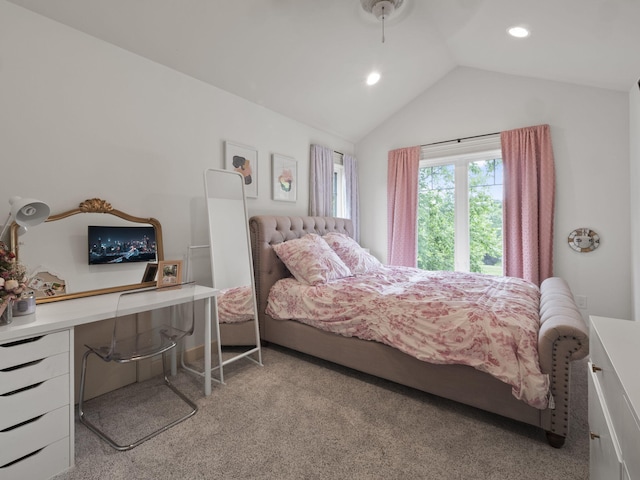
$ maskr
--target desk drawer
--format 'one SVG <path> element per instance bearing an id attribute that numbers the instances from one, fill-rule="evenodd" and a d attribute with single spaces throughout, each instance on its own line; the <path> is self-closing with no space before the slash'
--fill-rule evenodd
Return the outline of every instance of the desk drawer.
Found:
<path id="1" fill-rule="evenodd" d="M 70 465 L 70 442 L 69 438 L 63 438 L 32 454 L 14 463 L 0 467 L 0 477 L 4 480 L 46 480 L 68 469 Z"/>
<path id="2" fill-rule="evenodd" d="M 2 370 L 38 360 L 70 350 L 69 341 L 69 330 L 63 331 L 14 342 L 10 342 L 0 345 L 0 370 Z"/>
<path id="3" fill-rule="evenodd" d="M 16 427 L 0 431 L 0 466 L 4 466 L 41 449 L 63 438 L 69 437 L 70 420 L 69 422 L 70 411 L 69 406 L 64 406 L 35 419 L 29 422 Z"/>
<path id="4" fill-rule="evenodd" d="M 0 396 L 0 431 L 66 405 L 70 404 L 69 393 L 69 373 L 61 376 L 45 381 L 33 387 L 4 394 Z"/>
<path id="5" fill-rule="evenodd" d="M 0 395 L 2 395 L 46 380 L 52 378 L 69 373 L 69 352 L 63 352 L 55 355 L 18 366 L 0 370 Z"/>

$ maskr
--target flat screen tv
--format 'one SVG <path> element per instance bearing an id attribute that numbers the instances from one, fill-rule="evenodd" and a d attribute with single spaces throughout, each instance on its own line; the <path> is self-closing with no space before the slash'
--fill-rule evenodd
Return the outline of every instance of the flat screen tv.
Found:
<path id="1" fill-rule="evenodd" d="M 153 226 L 88 226 L 88 265 L 129 263 L 136 262 L 156 262 L 156 241 L 155 230 Z"/>

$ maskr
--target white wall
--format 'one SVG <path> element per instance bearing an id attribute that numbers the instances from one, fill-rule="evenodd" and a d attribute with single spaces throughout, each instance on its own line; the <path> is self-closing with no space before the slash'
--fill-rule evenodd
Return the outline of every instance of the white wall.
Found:
<path id="1" fill-rule="evenodd" d="M 629 156 L 629 97 L 624 93 L 507 75 L 468 68 L 458 67 L 356 145 L 361 187 L 361 242 L 382 260 L 386 259 L 387 238 L 386 184 L 388 151 L 397 148 L 547 123 L 551 126 L 556 168 L 556 211 L 554 257 L 554 273 L 568 280 L 574 294 L 587 296 L 588 306 L 582 313 L 627 318 L 631 317 L 631 272 Z M 588 254 L 575 253 L 567 245 L 567 235 L 577 227 L 589 227 L 600 234 L 601 248 Z"/>
<path id="2" fill-rule="evenodd" d="M 2 195 L 6 199 L 14 195 L 36 197 L 48 202 L 55 213 L 72 208 L 87 198 L 101 197 L 130 214 L 156 217 L 163 223 L 166 257 L 183 257 L 188 245 L 207 243 L 202 173 L 205 168 L 222 168 L 224 140 L 253 145 L 259 152 L 259 199 L 249 201 L 249 213 L 307 214 L 308 204 L 308 163 L 310 143 L 319 143 L 350 154 L 355 147 L 338 137 L 318 131 L 194 79 L 0 0 L 0 155 L 2 167 Z M 585 313 L 626 317 L 631 315 L 629 120 L 629 96 L 621 93 L 493 73 L 460 67 L 372 133 L 357 145 L 362 207 L 362 242 L 383 260 L 386 256 L 386 162 L 389 149 L 544 123 L 551 124 L 557 168 L 556 274 L 568 279 L 574 293 L 588 296 L 589 308 Z M 294 204 L 270 201 L 270 153 L 278 153 L 298 159 L 298 201 Z M 566 246 L 566 236 L 573 228 L 587 226 L 599 232 L 603 246 L 589 254 L 578 255 Z M 8 214 L 8 203 L 0 199 L 0 220 Z M 639 180 L 636 166 L 632 180 L 637 189 Z M 638 127 L 638 109 L 636 101 L 634 129 Z M 634 166 L 639 162 L 636 142 Z"/>
<path id="3" fill-rule="evenodd" d="M 207 168 L 223 168 L 224 140 L 254 146 L 259 152 L 258 184 L 259 198 L 249 200 L 249 214 L 270 213 L 304 215 L 308 213 L 308 168 L 310 143 L 319 143 L 346 153 L 352 153 L 354 145 L 339 138 L 304 125 L 226 92 L 6 2 L 0 0 L 0 155 L 2 159 L 0 218 L 5 219 L 9 212 L 8 199 L 14 195 L 38 198 L 49 203 L 54 213 L 74 208 L 85 199 L 99 197 L 109 201 L 116 208 L 141 217 L 155 217 L 162 222 L 166 257 L 181 258 L 189 244 L 208 243 L 204 196 L 203 172 Z M 271 201 L 271 153 L 277 153 L 295 158 L 298 163 L 298 198 L 296 203 Z"/>
<path id="4" fill-rule="evenodd" d="M 630 91 L 629 95 L 630 115 L 630 159 L 631 201 L 631 232 L 630 243 L 632 255 L 633 295 L 633 320 L 640 320 L 640 254 L 639 250 L 640 244 L 640 204 L 640 89 L 638 85 L 634 85 Z"/>
<path id="5" fill-rule="evenodd" d="M 0 224 L 9 214 L 8 199 L 13 196 L 34 197 L 47 202 L 55 214 L 75 208 L 84 200 L 96 197 L 109 201 L 113 207 L 135 216 L 156 218 L 162 223 L 165 259 L 185 258 L 188 246 L 208 244 L 208 236 L 203 174 L 206 168 L 223 168 L 224 140 L 254 146 L 258 151 L 258 198 L 248 200 L 249 215 L 264 213 L 303 215 L 308 213 L 308 170 L 310 144 L 319 143 L 346 153 L 353 153 L 354 144 L 304 125 L 204 83 L 6 2 L 0 0 L 0 147 L 1 169 Z M 298 198 L 296 204 L 271 201 L 271 153 L 294 157 L 298 163 Z M 192 343 L 203 337 L 200 324 Z"/>

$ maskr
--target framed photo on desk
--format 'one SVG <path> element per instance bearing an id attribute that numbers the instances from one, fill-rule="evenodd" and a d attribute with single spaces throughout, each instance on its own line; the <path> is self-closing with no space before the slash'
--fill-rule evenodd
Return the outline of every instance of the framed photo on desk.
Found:
<path id="1" fill-rule="evenodd" d="M 146 266 L 144 274 L 143 273 L 142 283 L 145 283 L 152 282 L 156 281 L 156 278 L 158 270 L 158 264 L 156 263 L 148 263 Z"/>
<path id="2" fill-rule="evenodd" d="M 182 260 L 167 260 L 158 262 L 157 269 L 158 273 L 157 280 L 157 287 L 163 287 L 181 284 L 182 278 L 182 270 L 183 264 Z"/>

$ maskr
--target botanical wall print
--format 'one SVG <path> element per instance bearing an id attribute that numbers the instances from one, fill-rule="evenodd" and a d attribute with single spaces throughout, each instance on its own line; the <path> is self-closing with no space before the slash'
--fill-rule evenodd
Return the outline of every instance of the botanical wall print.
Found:
<path id="1" fill-rule="evenodd" d="M 240 173 L 244 178 L 244 184 L 246 197 L 253 198 L 258 198 L 258 169 L 257 160 L 258 154 L 257 150 L 251 147 L 226 141 L 225 144 L 225 168 Z"/>
<path id="2" fill-rule="evenodd" d="M 295 159 L 277 154 L 272 154 L 272 192 L 273 200 L 295 202 L 297 199 L 297 163 Z"/>

